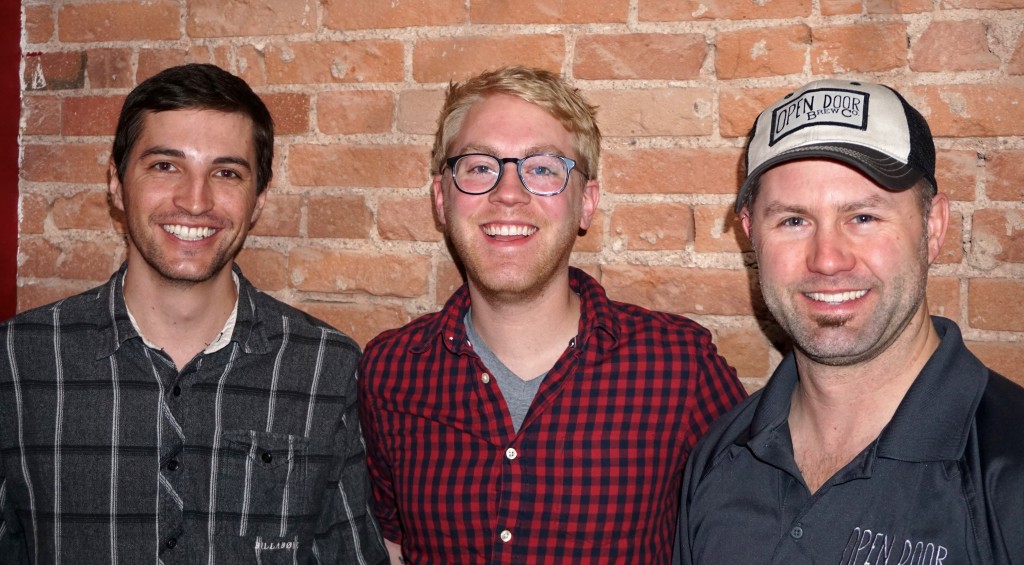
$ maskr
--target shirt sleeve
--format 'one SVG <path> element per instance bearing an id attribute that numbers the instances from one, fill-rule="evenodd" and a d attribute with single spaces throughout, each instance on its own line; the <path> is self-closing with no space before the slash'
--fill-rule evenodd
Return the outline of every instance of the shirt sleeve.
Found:
<path id="1" fill-rule="evenodd" d="M 349 371 L 339 377 L 346 379 L 344 395 L 346 402 L 341 422 L 335 434 L 335 450 L 330 476 L 328 480 L 315 541 L 320 563 L 337 563 L 382 564 L 388 563 L 388 557 L 379 528 L 373 517 L 369 503 L 371 491 L 358 413 L 358 403 L 355 373 Z"/>
<path id="2" fill-rule="evenodd" d="M 717 348 L 711 340 L 710 334 L 705 334 L 701 349 L 703 353 L 700 359 L 700 365 L 697 369 L 693 404 L 690 410 L 690 427 L 688 451 L 692 449 L 714 421 L 746 398 L 747 394 L 735 371 L 721 355 L 717 352 Z"/>
<path id="3" fill-rule="evenodd" d="M 373 512 L 381 527 L 383 537 L 400 545 L 402 541 L 402 536 L 389 461 L 379 431 L 378 420 L 380 416 L 374 404 L 373 393 L 368 389 L 366 375 L 372 374 L 373 368 L 365 354 L 360 362 L 360 417 L 365 435 L 368 467 L 371 480 L 373 497 L 372 502 Z"/>

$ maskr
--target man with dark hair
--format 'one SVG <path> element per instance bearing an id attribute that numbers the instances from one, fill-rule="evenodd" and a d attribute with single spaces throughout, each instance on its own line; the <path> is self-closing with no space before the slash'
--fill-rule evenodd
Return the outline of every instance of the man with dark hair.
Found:
<path id="1" fill-rule="evenodd" d="M 0 563 L 136 564 L 141 563 L 382 563 L 388 558 L 369 509 L 369 485 L 358 417 L 355 375 L 359 346 L 340 332 L 256 290 L 232 262 L 264 206 L 273 157 L 273 123 L 265 105 L 244 81 L 214 66 L 193 64 L 168 69 L 143 82 L 127 96 L 118 124 L 109 170 L 109 196 L 127 220 L 127 260 L 104 286 L 19 315 L 0 325 Z"/>
<path id="2" fill-rule="evenodd" d="M 993 564 L 1024 563 L 1024 389 L 986 367 L 968 351 L 955 322 L 929 314 L 926 298 L 927 271 L 942 247 L 949 216 L 947 196 L 936 191 L 934 144 L 925 118 L 893 89 L 866 82 L 829 80 L 810 83 L 773 104 L 758 117 L 747 148 L 747 174 L 735 206 L 755 252 L 765 304 L 795 344 L 763 388 L 714 424 L 687 463 L 675 564 L 694 564 Z"/>
<path id="3" fill-rule="evenodd" d="M 513 67 L 481 74 L 449 88 L 434 144 L 432 167 L 435 210 L 467 280 L 439 313 L 423 316 L 403 328 L 383 333 L 369 344 L 360 367 L 361 406 L 374 491 L 374 507 L 395 562 L 403 556 L 412 563 L 493 564 L 623 563 L 653 565 L 670 561 L 684 461 L 691 447 L 713 419 L 745 395 L 731 367 L 718 355 L 707 330 L 688 319 L 609 300 L 598 281 L 568 264 L 578 233 L 590 226 L 599 198 L 597 174 L 600 140 L 594 108 L 559 76 L 546 71 Z"/>

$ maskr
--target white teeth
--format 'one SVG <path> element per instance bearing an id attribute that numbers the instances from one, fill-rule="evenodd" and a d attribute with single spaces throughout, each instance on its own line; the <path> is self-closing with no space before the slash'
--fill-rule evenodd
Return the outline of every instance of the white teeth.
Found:
<path id="1" fill-rule="evenodd" d="M 180 225 L 162 225 L 161 227 L 167 232 L 182 240 L 193 241 L 204 239 L 213 235 L 217 230 L 207 227 L 191 227 Z"/>
<path id="2" fill-rule="evenodd" d="M 484 233 L 489 236 L 529 236 L 538 231 L 536 227 L 520 225 L 508 225 L 504 224 L 499 226 L 489 225 L 484 226 L 483 229 Z"/>
<path id="3" fill-rule="evenodd" d="M 856 291 L 849 291 L 837 293 L 806 293 L 805 295 L 813 300 L 824 302 L 831 304 L 838 304 L 857 299 L 867 294 L 868 290 L 860 290 Z"/>

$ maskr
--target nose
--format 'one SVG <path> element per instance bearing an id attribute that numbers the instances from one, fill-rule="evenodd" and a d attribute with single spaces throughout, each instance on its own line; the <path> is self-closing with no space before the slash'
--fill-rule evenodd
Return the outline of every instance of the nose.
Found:
<path id="1" fill-rule="evenodd" d="M 531 195 L 526 189 L 519 177 L 516 163 L 512 162 L 502 163 L 503 173 L 497 185 L 488 195 L 489 200 L 493 203 L 499 203 L 507 205 L 514 205 L 529 202 Z"/>
<path id="2" fill-rule="evenodd" d="M 832 275 L 852 269 L 855 263 L 854 244 L 841 229 L 820 227 L 815 232 L 810 243 L 811 248 L 807 256 L 808 268 L 811 272 L 827 275 Z"/>
<path id="3" fill-rule="evenodd" d="M 175 192 L 174 205 L 192 215 L 200 215 L 213 209 L 213 188 L 207 176 L 198 174 L 189 174 Z"/>

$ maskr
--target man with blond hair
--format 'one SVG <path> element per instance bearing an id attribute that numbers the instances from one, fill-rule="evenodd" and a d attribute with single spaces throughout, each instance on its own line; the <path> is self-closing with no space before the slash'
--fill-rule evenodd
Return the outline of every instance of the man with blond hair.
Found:
<path id="1" fill-rule="evenodd" d="M 395 564 L 403 558 L 415 563 L 667 563 L 670 558 L 683 468 L 688 452 L 711 421 L 745 396 L 734 372 L 717 353 L 709 331 L 685 318 L 612 301 L 593 277 L 568 265 L 576 236 L 590 227 L 600 199 L 597 175 L 600 141 L 594 107 L 555 73 L 511 67 L 489 72 L 450 86 L 439 123 L 431 165 L 435 211 L 467 280 L 442 309 L 371 340 L 360 365 L 360 400 L 377 515 Z"/>

